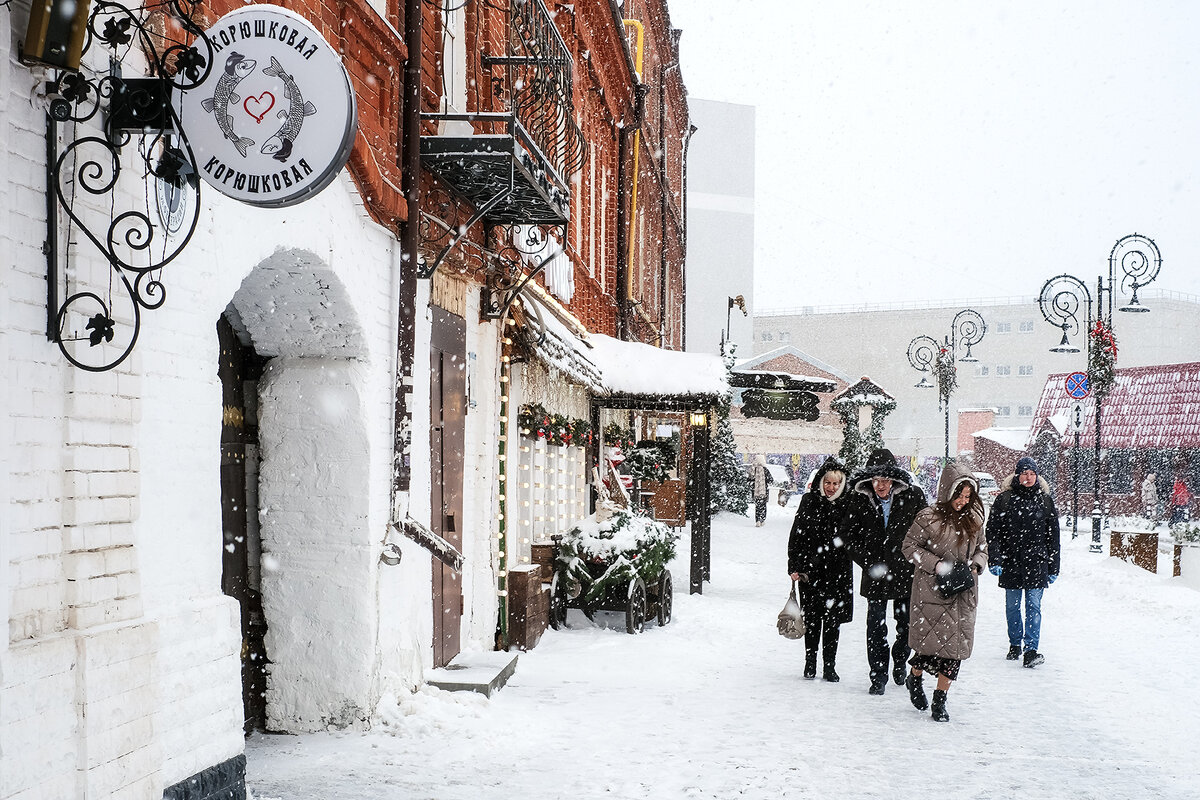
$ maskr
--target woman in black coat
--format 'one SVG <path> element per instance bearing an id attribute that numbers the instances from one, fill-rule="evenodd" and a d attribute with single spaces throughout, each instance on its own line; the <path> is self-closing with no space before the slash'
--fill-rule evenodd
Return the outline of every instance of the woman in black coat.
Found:
<path id="1" fill-rule="evenodd" d="M 822 644 L 823 676 L 826 681 L 835 682 L 839 680 L 835 667 L 840 625 L 853 619 L 853 596 L 851 561 L 840 529 L 841 507 L 847 483 L 844 465 L 830 457 L 813 476 L 811 489 L 801 497 L 788 541 L 788 571 L 793 580 L 800 581 L 802 605 L 806 622 L 806 657 L 804 678 L 815 679 L 818 644 Z"/>

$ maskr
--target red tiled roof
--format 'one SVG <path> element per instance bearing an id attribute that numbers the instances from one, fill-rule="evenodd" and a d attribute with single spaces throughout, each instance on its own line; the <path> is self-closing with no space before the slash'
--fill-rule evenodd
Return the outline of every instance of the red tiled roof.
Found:
<path id="1" fill-rule="evenodd" d="M 1116 369 L 1115 385 L 1102 405 L 1102 447 L 1139 449 L 1152 448 L 1200 448 L 1200 362 L 1167 365 Z M 1074 433 L 1069 423 L 1069 412 L 1076 401 L 1067 396 L 1064 384 L 1068 373 L 1049 374 L 1041 395 L 1031 428 L 1032 437 L 1050 428 L 1062 434 L 1063 445 L 1074 443 Z M 1080 442 L 1082 446 L 1093 447 L 1095 440 L 1094 396 L 1083 400 L 1084 419 Z"/>

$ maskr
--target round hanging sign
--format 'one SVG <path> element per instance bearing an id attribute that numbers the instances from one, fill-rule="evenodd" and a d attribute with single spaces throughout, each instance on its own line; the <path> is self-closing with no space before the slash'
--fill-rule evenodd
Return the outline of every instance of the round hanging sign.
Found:
<path id="1" fill-rule="evenodd" d="M 327 186 L 346 163 L 357 132 L 356 99 L 341 57 L 309 22 L 298 14 L 274 5 L 260 4 L 240 8 L 224 16 L 206 32 L 214 51 L 214 66 L 206 82 L 178 96 L 180 122 L 196 157 L 199 173 L 207 183 L 227 196 L 255 206 L 280 207 L 301 203 Z"/>

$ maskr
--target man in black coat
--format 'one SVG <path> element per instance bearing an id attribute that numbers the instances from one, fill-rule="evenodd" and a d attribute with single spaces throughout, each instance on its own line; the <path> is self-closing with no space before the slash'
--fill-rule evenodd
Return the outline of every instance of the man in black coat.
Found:
<path id="1" fill-rule="evenodd" d="M 909 473 L 897 467 L 895 458 L 889 450 L 881 448 L 872 452 L 863 470 L 853 479 L 844 514 L 844 526 L 848 548 L 852 558 L 863 569 L 859 592 L 868 602 L 866 629 L 867 656 L 870 672 L 870 694 L 882 695 L 886 686 L 889 661 L 888 634 L 886 620 L 887 602 L 892 601 L 897 638 L 891 648 L 892 674 L 896 684 L 902 684 L 907 673 L 909 606 L 914 567 L 902 554 L 902 543 L 918 512 L 928 505 L 921 488 L 912 485 Z"/>
<path id="2" fill-rule="evenodd" d="M 1038 466 L 1033 458 L 1026 456 L 1018 460 L 1014 473 L 1005 480 L 1003 489 L 993 503 L 986 530 L 989 552 L 989 570 L 999 577 L 999 586 L 1006 591 L 1006 611 L 1009 641 L 1008 660 L 1018 660 L 1024 648 L 1023 665 L 1032 668 L 1044 662 L 1044 657 L 1038 652 L 1041 620 L 1041 603 L 1043 590 L 1057 579 L 1060 566 L 1060 523 L 1048 484 L 1038 473 Z M 1025 599 L 1025 620 L 1021 614 L 1021 600 Z"/>

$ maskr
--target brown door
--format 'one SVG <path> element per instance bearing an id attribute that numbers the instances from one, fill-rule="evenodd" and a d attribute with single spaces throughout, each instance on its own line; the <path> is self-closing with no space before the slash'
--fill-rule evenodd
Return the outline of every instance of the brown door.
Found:
<path id="1" fill-rule="evenodd" d="M 461 522 L 462 518 L 465 427 L 466 354 L 465 349 L 465 319 L 434 307 L 431 342 L 431 469 L 432 473 L 431 524 L 433 531 L 461 550 L 462 545 Z M 460 574 L 437 559 L 432 561 L 433 577 L 433 665 L 438 668 L 448 663 L 460 651 L 460 625 L 463 608 Z"/>
<path id="2" fill-rule="evenodd" d="M 221 439 L 222 545 L 222 591 L 237 600 L 240 606 L 242 639 L 241 654 L 245 733 L 265 729 L 267 660 L 263 643 L 266 627 L 262 608 L 258 564 L 261 551 L 256 515 L 257 449 L 257 429 L 255 415 L 247 410 L 247 390 L 254 394 L 263 362 L 250 346 L 243 345 L 226 317 L 222 315 L 217 324 L 220 349 L 219 374 L 223 391 L 223 421 Z"/>

